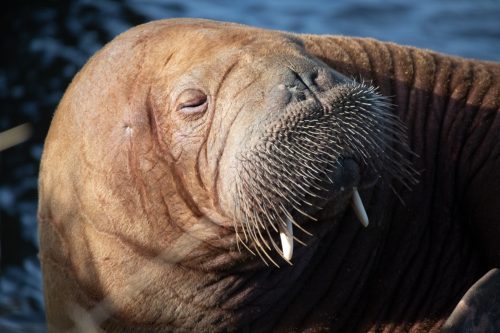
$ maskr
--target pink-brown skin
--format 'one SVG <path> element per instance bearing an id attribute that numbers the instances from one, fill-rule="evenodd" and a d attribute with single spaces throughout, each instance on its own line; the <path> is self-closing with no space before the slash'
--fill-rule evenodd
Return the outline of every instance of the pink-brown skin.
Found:
<path id="1" fill-rule="evenodd" d="M 122 34 L 96 54 L 73 80 L 56 112 L 45 144 L 40 173 L 40 248 L 49 330 L 54 332 L 70 330 L 120 332 L 219 331 L 398 332 L 438 331 L 469 287 L 492 267 L 500 267 L 500 66 L 495 63 L 468 60 L 368 39 L 292 34 L 206 20 L 165 20 L 142 25 Z M 380 182 L 361 191 L 371 224 L 364 230 L 349 207 L 349 197 L 340 196 L 332 207 L 326 205 L 317 222 L 304 222 L 313 237 L 301 237 L 309 246 L 296 245 L 291 265 L 274 255 L 281 268 L 264 265 L 259 257 L 237 249 L 234 228 L 234 199 L 231 184 L 238 178 L 234 158 L 243 145 L 256 139 L 254 129 L 265 123 L 270 112 L 274 112 L 273 88 L 279 85 L 290 66 L 298 72 L 311 69 L 369 81 L 395 104 L 394 112 L 406 124 L 411 148 L 417 155 L 410 156 L 415 169 L 420 171 L 420 181 L 410 192 L 395 181 L 393 185 L 404 202 L 404 206 L 387 183 Z M 192 88 L 207 94 L 207 110 L 188 107 L 202 103 L 203 97 Z"/>

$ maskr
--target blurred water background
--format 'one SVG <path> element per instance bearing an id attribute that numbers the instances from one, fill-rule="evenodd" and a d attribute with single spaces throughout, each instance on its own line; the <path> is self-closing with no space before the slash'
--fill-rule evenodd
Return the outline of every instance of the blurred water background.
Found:
<path id="1" fill-rule="evenodd" d="M 0 283 L 0 332 L 45 332 L 40 267 L 37 258 L 36 212 L 37 202 L 37 173 L 44 140 L 54 110 L 70 80 L 92 54 L 115 36 L 132 26 L 152 20 L 175 17 L 199 17 L 237 22 L 268 28 L 318 34 L 340 34 L 372 37 L 468 57 L 500 61 L 500 0 L 474 0 L 466 1 L 448 0 L 390 1 L 358 0 L 350 1 L 290 0 L 274 1 L 258 0 L 174 1 L 153 0 L 136 1 L 132 0 L 118 1 L 104 0 L 60 1 L 36 0 L 12 2 L 8 5 L 3 5 L 0 23 L 1 29 L 0 98 L 1 102 L 0 131 L 25 123 L 32 124 L 33 134 L 28 141 L 0 153 L 0 200 L 1 260 Z"/>

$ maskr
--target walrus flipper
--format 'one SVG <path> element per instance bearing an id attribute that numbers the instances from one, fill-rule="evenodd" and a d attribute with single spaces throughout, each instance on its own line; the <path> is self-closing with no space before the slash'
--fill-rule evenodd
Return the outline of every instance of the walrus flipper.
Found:
<path id="1" fill-rule="evenodd" d="M 443 327 L 442 332 L 446 333 L 457 332 L 500 332 L 500 269 L 495 268 L 491 270 L 475 283 L 466 293 L 455 308 Z"/>

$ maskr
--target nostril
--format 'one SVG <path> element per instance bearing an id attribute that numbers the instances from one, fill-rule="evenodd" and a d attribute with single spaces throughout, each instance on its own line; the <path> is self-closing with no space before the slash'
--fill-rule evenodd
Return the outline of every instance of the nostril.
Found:
<path id="1" fill-rule="evenodd" d="M 317 77 L 318 79 L 319 75 L 318 71 L 313 71 L 310 75 L 310 81 L 313 85 L 314 84 L 317 82 Z"/>
<path id="2" fill-rule="evenodd" d="M 294 92 L 298 91 L 302 91 L 307 90 L 308 86 L 307 82 L 304 82 L 304 81 L 299 74 L 295 73 L 295 79 L 292 86 L 290 86 L 290 90 Z"/>
<path id="3" fill-rule="evenodd" d="M 333 85 L 335 81 L 333 74 L 326 70 L 322 69 L 315 73 L 313 81 L 314 82 L 314 86 L 318 87 L 321 90 L 326 90 L 332 88 Z"/>
<path id="4" fill-rule="evenodd" d="M 316 85 L 316 81 L 318 77 L 319 73 L 316 69 L 311 69 L 313 70 L 309 70 L 299 73 L 301 74 L 297 74 L 298 79 L 306 86 L 310 89 Z"/>
<path id="5" fill-rule="evenodd" d="M 322 92 L 328 90 L 332 88 L 335 80 L 332 74 L 328 70 L 321 68 L 315 68 L 302 72 L 301 74 L 297 74 L 297 79 L 308 89 L 315 93 L 318 92 Z"/>

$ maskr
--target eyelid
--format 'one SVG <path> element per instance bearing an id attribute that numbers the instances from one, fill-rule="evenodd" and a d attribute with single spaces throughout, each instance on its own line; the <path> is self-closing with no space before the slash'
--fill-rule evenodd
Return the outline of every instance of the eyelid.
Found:
<path id="1" fill-rule="evenodd" d="M 195 107 L 200 106 L 207 102 L 208 100 L 207 96 L 205 95 L 201 96 L 201 95 L 194 98 L 193 98 L 186 102 L 182 103 L 179 105 L 179 109 L 187 107 Z"/>
<path id="2" fill-rule="evenodd" d="M 208 107 L 208 102 L 209 98 L 202 90 L 196 89 L 187 89 L 182 92 L 177 99 L 177 105 L 176 110 L 182 114 L 189 117 L 196 116 L 201 116 L 207 111 Z"/>

